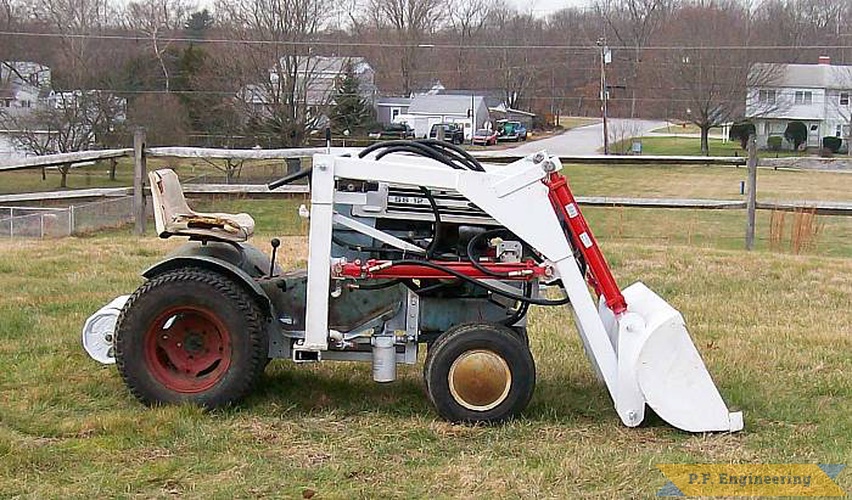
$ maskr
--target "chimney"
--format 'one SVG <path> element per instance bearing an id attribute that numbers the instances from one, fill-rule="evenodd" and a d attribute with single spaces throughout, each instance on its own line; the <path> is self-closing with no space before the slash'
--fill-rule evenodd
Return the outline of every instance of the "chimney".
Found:
<path id="1" fill-rule="evenodd" d="M 818 57 L 818 64 L 821 65 L 830 65 L 831 63 L 831 58 L 828 56 L 823 55 Z"/>

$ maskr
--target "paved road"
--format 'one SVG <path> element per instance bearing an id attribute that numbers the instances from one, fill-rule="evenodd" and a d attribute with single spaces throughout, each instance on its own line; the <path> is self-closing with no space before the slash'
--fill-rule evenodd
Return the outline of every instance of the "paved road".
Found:
<path id="1" fill-rule="evenodd" d="M 591 155 L 598 154 L 603 147 L 603 127 L 601 123 L 570 129 L 562 134 L 544 139 L 522 143 L 516 147 L 500 150 L 493 150 L 485 154 L 499 155 L 503 154 L 518 155 L 527 155 L 544 149 L 553 154 L 560 155 Z M 631 119 L 609 119 L 610 137 L 624 138 L 641 136 L 652 130 L 666 126 L 666 121 Z"/>

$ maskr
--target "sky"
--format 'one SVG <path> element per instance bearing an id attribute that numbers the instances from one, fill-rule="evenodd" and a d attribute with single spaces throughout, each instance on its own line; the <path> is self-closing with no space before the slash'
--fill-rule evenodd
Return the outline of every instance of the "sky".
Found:
<path id="1" fill-rule="evenodd" d="M 524 12 L 532 11 L 534 15 L 542 17 L 567 7 L 583 7 L 588 6 L 593 2 L 590 0 L 508 0 L 520 10 Z"/>

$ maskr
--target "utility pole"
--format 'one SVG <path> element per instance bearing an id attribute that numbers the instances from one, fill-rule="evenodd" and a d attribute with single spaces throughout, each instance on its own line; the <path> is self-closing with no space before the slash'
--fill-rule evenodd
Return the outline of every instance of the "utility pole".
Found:
<path id="1" fill-rule="evenodd" d="M 600 90 L 601 110 L 603 125 L 603 137 L 604 153 L 606 156 L 609 152 L 607 109 L 607 100 L 606 65 L 609 51 L 606 45 L 606 40 L 604 36 L 597 40 L 596 44 L 600 50 Z"/>

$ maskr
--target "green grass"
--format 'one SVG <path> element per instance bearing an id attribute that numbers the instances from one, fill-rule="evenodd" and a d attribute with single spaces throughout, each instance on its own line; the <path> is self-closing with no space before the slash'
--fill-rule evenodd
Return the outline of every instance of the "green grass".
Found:
<path id="1" fill-rule="evenodd" d="M 500 427 L 456 426 L 440 421 L 426 401 L 418 366 L 402 368 L 398 382 L 386 385 L 372 384 L 368 365 L 329 362 L 317 366 L 272 362 L 258 390 L 240 407 L 207 413 L 188 407 L 144 408 L 129 395 L 113 367 L 102 367 L 87 358 L 78 342 L 83 319 L 113 296 L 132 290 L 141 281 L 136 273 L 181 242 L 113 234 L 51 241 L 0 241 L 0 288 L 13 291 L 0 297 L 0 497 L 62 498 L 187 496 L 193 498 L 301 497 L 306 488 L 317 492 L 317 498 L 504 498 L 608 498 L 651 497 L 665 481 L 653 464 L 675 462 L 849 463 L 852 458 L 852 419 L 849 414 L 852 333 L 852 259 L 739 251 L 603 237 L 604 250 L 622 284 L 641 279 L 683 312 L 696 343 L 728 404 L 745 412 L 745 432 L 694 437 L 654 421 L 638 430 L 621 427 L 604 388 L 598 384 L 584 355 L 567 308 L 533 309 L 530 319 L 532 349 L 539 369 L 536 395 L 522 418 Z M 306 254 L 303 238 L 286 237 L 280 255 L 284 267 L 303 265 Z M 852 476 L 847 469 L 840 476 L 841 487 L 852 489 Z"/>
<path id="2" fill-rule="evenodd" d="M 679 156 L 701 155 L 700 138 L 696 137 L 643 137 L 639 139 L 642 144 L 642 155 Z M 710 156 L 748 156 L 736 141 L 726 141 L 711 138 L 708 142 Z M 769 158 L 792 156 L 802 156 L 804 153 L 788 151 L 773 152 L 760 150 L 758 156 Z M 612 151 L 629 151 L 633 138 L 627 141 L 615 143 L 611 146 Z"/>
<path id="3" fill-rule="evenodd" d="M 740 183 L 746 179 L 747 168 L 703 166 L 567 165 L 563 171 L 568 178 L 576 196 L 606 196 L 719 199 L 744 199 L 740 192 Z M 852 174 L 844 172 L 776 170 L 762 168 L 757 172 L 758 200 L 819 200 L 852 201 Z"/>

